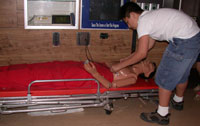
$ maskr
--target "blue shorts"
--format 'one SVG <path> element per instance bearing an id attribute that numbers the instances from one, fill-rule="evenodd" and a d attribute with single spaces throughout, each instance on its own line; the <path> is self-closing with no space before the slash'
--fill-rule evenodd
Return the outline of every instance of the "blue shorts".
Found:
<path id="1" fill-rule="evenodd" d="M 194 63 L 195 63 L 199 53 L 200 53 L 200 31 L 199 33 L 194 36 L 194 37 L 187 39 L 185 39 L 173 38 L 173 42 L 171 41 L 170 41 L 168 46 L 165 51 L 162 59 L 156 73 L 155 80 L 156 84 L 160 87 L 171 91 L 175 89 L 176 85 L 183 83 L 187 81 L 190 73 L 190 71 Z"/>

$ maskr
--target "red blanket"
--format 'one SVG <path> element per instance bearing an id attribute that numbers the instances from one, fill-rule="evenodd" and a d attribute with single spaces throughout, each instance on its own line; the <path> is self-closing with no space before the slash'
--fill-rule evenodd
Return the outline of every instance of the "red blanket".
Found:
<path id="1" fill-rule="evenodd" d="M 42 80 L 63 79 L 78 79 L 93 78 L 88 72 L 84 70 L 83 66 L 83 62 L 67 61 L 57 61 L 53 62 L 42 63 L 28 64 L 23 64 L 7 66 L 0 67 L 0 91 L 22 91 L 27 90 L 29 83 L 35 80 Z M 32 90 L 51 90 L 70 89 L 91 88 L 96 88 L 97 84 L 93 81 L 79 81 L 75 82 L 58 82 L 40 83 L 34 84 L 31 89 Z M 113 78 L 112 74 L 107 67 L 103 64 L 96 64 L 97 70 L 107 79 L 112 82 Z"/>

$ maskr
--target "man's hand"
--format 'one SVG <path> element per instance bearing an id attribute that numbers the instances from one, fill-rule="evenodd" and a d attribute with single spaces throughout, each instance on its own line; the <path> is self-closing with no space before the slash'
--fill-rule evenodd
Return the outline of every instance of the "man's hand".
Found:
<path id="1" fill-rule="evenodd" d="M 139 40 L 136 51 L 129 56 L 125 58 L 120 60 L 120 63 L 113 65 L 112 66 L 110 70 L 115 73 L 116 72 L 123 68 L 128 67 L 126 66 L 132 65 L 136 63 L 137 63 L 143 59 L 147 57 L 147 54 L 149 50 L 150 49 L 152 48 L 155 42 L 154 40 L 149 37 L 149 35 L 145 35 L 140 38 L 139 39 Z"/>

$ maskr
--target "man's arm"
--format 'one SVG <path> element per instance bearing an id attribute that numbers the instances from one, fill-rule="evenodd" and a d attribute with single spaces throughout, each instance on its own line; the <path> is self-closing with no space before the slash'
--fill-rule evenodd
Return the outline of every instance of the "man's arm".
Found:
<path id="1" fill-rule="evenodd" d="M 153 48 L 155 44 L 155 40 L 150 37 L 149 38 L 149 50 Z M 134 54 L 130 55 L 127 57 L 123 59 L 120 59 L 121 62 L 131 57 L 131 56 Z"/>
<path id="2" fill-rule="evenodd" d="M 149 49 L 148 50 L 152 49 L 153 48 L 155 44 L 155 40 L 150 37 L 149 38 Z"/>
<path id="3" fill-rule="evenodd" d="M 151 38 L 147 35 L 145 35 L 140 38 L 139 39 L 138 45 L 136 50 L 133 54 L 132 53 L 130 57 L 125 60 L 119 63 L 112 66 L 111 69 L 112 72 L 116 72 L 123 68 L 136 63 L 147 57 L 148 50 L 153 47 L 153 46 L 155 42 L 155 41 L 152 40 L 154 39 L 149 39 Z"/>

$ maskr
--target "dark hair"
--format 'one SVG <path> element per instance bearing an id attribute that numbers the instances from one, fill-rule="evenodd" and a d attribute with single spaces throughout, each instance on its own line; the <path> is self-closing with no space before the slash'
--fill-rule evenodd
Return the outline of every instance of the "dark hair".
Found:
<path id="1" fill-rule="evenodd" d="M 140 14 L 145 10 L 141 9 L 141 8 L 137 3 L 133 2 L 128 2 L 124 4 L 120 9 L 120 19 L 124 19 L 126 17 L 130 17 L 130 13 L 133 12 Z"/>
<path id="2" fill-rule="evenodd" d="M 153 78 L 156 72 L 157 68 L 156 63 L 152 62 L 154 63 L 152 63 L 154 67 L 154 71 L 148 76 L 150 77 L 147 77 L 143 74 L 145 73 L 139 74 L 140 79 L 141 78 L 144 79 L 148 79 Z"/>

